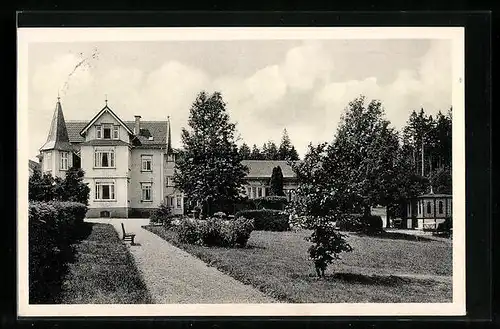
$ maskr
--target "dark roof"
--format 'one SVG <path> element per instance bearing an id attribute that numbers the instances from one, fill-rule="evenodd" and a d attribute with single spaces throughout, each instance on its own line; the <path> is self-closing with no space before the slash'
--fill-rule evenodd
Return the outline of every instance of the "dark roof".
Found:
<path id="1" fill-rule="evenodd" d="M 147 146 L 153 147 L 153 145 L 166 145 L 167 129 L 167 121 L 141 121 L 141 130 L 146 128 L 154 139 L 150 140 L 143 136 L 139 136 L 138 138 L 142 145 Z M 84 137 L 81 136 L 80 133 L 84 127 L 89 123 L 85 121 L 77 121 L 67 120 L 66 123 L 70 143 L 81 143 L 85 141 Z M 133 130 L 135 123 L 134 121 L 125 121 L 126 126 L 131 130 Z"/>
<path id="2" fill-rule="evenodd" d="M 82 142 L 80 145 L 102 146 L 126 146 L 131 145 L 121 140 L 116 140 L 98 139 L 94 139 L 96 140 L 91 140 L 86 142 Z"/>
<path id="3" fill-rule="evenodd" d="M 60 101 L 58 101 L 55 108 L 48 136 L 46 142 L 39 150 L 50 150 L 54 149 L 61 150 L 72 150 L 72 147 L 70 143 L 66 125 L 64 118 Z"/>
<path id="4" fill-rule="evenodd" d="M 161 144 L 166 145 L 167 137 L 167 121 L 143 121 L 141 120 L 140 124 L 141 132 L 143 129 L 149 131 L 149 133 L 153 138 L 153 140 L 150 140 L 146 137 L 142 136 L 138 136 L 141 144 L 146 145 L 150 145 Z M 132 131 L 136 123 L 134 121 L 123 121 L 129 127 Z"/>
<path id="5" fill-rule="evenodd" d="M 76 121 L 68 120 L 70 121 L 66 121 L 66 125 L 70 143 L 80 143 L 84 141 L 86 139 L 80 135 L 80 131 L 86 126 L 88 122 L 86 121 Z"/>
<path id="6" fill-rule="evenodd" d="M 270 178 L 272 173 L 273 168 L 280 165 L 284 178 L 292 178 L 296 177 L 296 176 L 292 169 L 288 164 L 287 161 L 275 160 L 243 160 L 241 163 L 249 168 L 249 174 L 245 177 L 254 178 Z"/>

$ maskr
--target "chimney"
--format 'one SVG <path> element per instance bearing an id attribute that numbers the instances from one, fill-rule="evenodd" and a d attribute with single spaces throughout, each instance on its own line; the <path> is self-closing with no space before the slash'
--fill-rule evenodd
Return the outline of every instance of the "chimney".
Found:
<path id="1" fill-rule="evenodd" d="M 139 115 L 135 115 L 135 122 L 134 133 L 137 135 L 141 134 L 140 133 L 140 122 L 141 116 Z"/>

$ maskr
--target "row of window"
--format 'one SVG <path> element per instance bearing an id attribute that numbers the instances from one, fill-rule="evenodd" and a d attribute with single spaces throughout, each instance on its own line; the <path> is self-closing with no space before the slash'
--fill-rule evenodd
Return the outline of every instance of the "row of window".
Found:
<path id="1" fill-rule="evenodd" d="M 99 149 L 94 151 L 94 168 L 115 168 L 115 152 L 113 149 L 107 150 Z M 153 168 L 152 162 L 154 157 L 151 155 L 141 155 L 141 171 L 152 172 Z"/>
<path id="2" fill-rule="evenodd" d="M 111 124 L 103 124 L 101 125 L 97 125 L 95 126 L 96 132 L 96 138 L 99 139 L 119 139 L 119 126 Z"/>
<path id="3" fill-rule="evenodd" d="M 108 150 L 98 149 L 94 151 L 94 168 L 115 168 L 115 151 L 112 149 Z M 152 162 L 154 157 L 151 155 L 141 155 L 141 171 L 152 172 L 153 168 Z M 70 152 L 60 152 L 59 170 L 68 170 L 69 166 L 69 160 Z M 51 170 L 52 156 L 52 152 L 46 152 L 44 162 L 44 170 L 46 171 Z"/>
<path id="4" fill-rule="evenodd" d="M 439 201 L 438 204 L 438 214 L 444 214 L 444 206 L 443 201 Z M 429 200 L 426 204 L 426 212 L 427 214 L 431 214 L 432 212 L 432 206 L 430 201 Z M 418 202 L 418 213 L 421 214 L 422 214 L 423 209 L 423 202 Z"/>
<path id="5" fill-rule="evenodd" d="M 264 197 L 270 194 L 269 191 L 269 187 L 263 186 L 246 186 L 245 189 L 245 195 L 247 195 L 249 199 L 252 199 Z M 285 196 L 287 197 L 288 201 L 292 200 L 294 196 L 294 192 L 293 188 L 288 190 L 284 190 Z"/>
<path id="6" fill-rule="evenodd" d="M 114 182 L 96 182 L 95 187 L 95 200 L 102 201 L 111 201 L 116 200 L 115 187 Z M 141 183 L 141 201 L 152 201 L 152 183 Z M 177 195 L 175 196 L 170 196 L 166 198 L 167 207 L 168 206 L 179 209 L 183 208 L 182 207 L 182 195 Z"/>
<path id="7" fill-rule="evenodd" d="M 95 187 L 95 200 L 102 201 L 111 201 L 116 200 L 115 187 L 115 182 L 96 182 Z M 152 201 L 152 183 L 144 182 L 146 183 L 141 183 L 141 201 Z"/>

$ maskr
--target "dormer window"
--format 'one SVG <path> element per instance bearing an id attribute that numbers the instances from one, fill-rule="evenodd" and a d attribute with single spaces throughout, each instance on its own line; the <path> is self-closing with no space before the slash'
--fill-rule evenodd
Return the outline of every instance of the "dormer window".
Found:
<path id="1" fill-rule="evenodd" d="M 111 139 L 112 126 L 110 125 L 103 125 L 103 138 L 106 139 Z"/>
<path id="2" fill-rule="evenodd" d="M 113 139 L 119 139 L 119 126 L 114 126 L 113 129 Z"/>
<path id="3" fill-rule="evenodd" d="M 102 128 L 99 124 L 99 126 L 96 126 L 96 137 L 97 139 L 101 139 L 102 137 Z"/>

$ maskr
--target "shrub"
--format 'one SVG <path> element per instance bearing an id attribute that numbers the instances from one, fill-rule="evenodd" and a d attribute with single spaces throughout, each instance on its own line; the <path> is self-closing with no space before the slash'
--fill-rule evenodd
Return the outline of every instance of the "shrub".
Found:
<path id="1" fill-rule="evenodd" d="M 229 237 L 224 237 L 221 233 L 222 225 L 222 220 L 215 218 L 209 218 L 206 220 L 198 222 L 200 233 L 202 243 L 207 246 L 225 246 Z"/>
<path id="2" fill-rule="evenodd" d="M 29 283 L 30 303 L 41 303 L 54 302 L 55 295 L 60 287 L 61 278 L 66 269 L 67 263 L 71 261 L 72 253 L 71 244 L 77 240 L 80 232 L 83 227 L 83 221 L 87 208 L 85 204 L 74 202 L 66 202 L 52 201 L 48 202 L 32 201 L 29 205 L 29 229 L 28 233 L 29 243 Z"/>
<path id="3" fill-rule="evenodd" d="M 286 197 L 284 196 L 268 196 L 260 198 L 254 199 L 255 204 L 257 209 L 269 209 L 280 210 L 284 210 L 288 202 Z"/>
<path id="4" fill-rule="evenodd" d="M 348 214 L 340 214 L 337 220 L 336 225 L 339 229 L 343 231 L 354 232 L 362 232 L 368 234 L 374 234 L 383 231 L 383 222 L 380 216 L 374 215 Z"/>
<path id="5" fill-rule="evenodd" d="M 357 232 L 361 230 L 362 228 L 362 223 L 361 218 L 362 216 L 358 214 L 341 214 L 340 216 L 339 214 L 337 221 L 336 220 L 336 225 L 340 230 L 344 231 L 353 232 Z"/>
<path id="6" fill-rule="evenodd" d="M 150 220 L 155 223 L 160 223 L 169 226 L 171 219 L 172 221 L 171 207 L 167 206 L 167 204 L 163 202 L 159 205 L 159 207 L 155 209 L 151 212 Z"/>
<path id="7" fill-rule="evenodd" d="M 177 224 L 176 228 L 179 238 L 179 240 L 184 243 L 193 244 L 198 244 L 201 240 L 201 231 L 199 227 L 199 222 L 200 221 L 188 218 L 180 219 L 178 226 Z"/>
<path id="8" fill-rule="evenodd" d="M 364 233 L 371 234 L 378 233 L 383 231 L 383 222 L 381 217 L 377 215 L 366 215 L 361 218 L 362 226 L 362 230 Z"/>
<path id="9" fill-rule="evenodd" d="M 314 225 L 314 230 L 310 237 L 306 237 L 305 239 L 313 243 L 308 250 L 310 259 L 314 262 L 316 272 L 319 277 L 324 277 L 324 273 L 328 265 L 332 263 L 335 260 L 340 259 L 339 253 L 344 252 L 348 252 L 352 251 L 352 248 L 346 240 L 346 235 L 336 231 L 335 228 L 328 219 L 318 219 Z"/>
<path id="10" fill-rule="evenodd" d="M 251 233 L 254 229 L 254 220 L 245 218 L 244 217 L 240 217 L 230 222 L 233 226 L 234 236 L 233 234 L 234 243 L 240 246 L 246 246 L 247 243 L 250 237 Z"/>
<path id="11" fill-rule="evenodd" d="M 37 170 L 29 179 L 29 201 L 50 201 L 54 200 L 78 202 L 87 205 L 90 191 L 88 184 L 83 182 L 84 172 L 82 169 L 73 167 L 68 170 L 64 179 L 57 177 L 53 177 L 49 174 L 42 174 Z"/>
<path id="12" fill-rule="evenodd" d="M 206 220 L 185 219 L 180 220 L 177 230 L 180 241 L 185 243 L 202 245 L 211 247 L 214 246 L 224 247 L 245 246 L 250 236 L 253 229 L 253 220 L 242 218 L 238 218 L 232 221 L 228 221 L 217 218 L 210 218 Z"/>
<path id="13" fill-rule="evenodd" d="M 236 218 L 242 217 L 254 220 L 254 230 L 279 231 L 285 231 L 290 229 L 289 220 L 289 215 L 285 212 L 277 210 L 265 209 L 258 210 L 253 210 L 241 211 L 235 214 Z"/>

